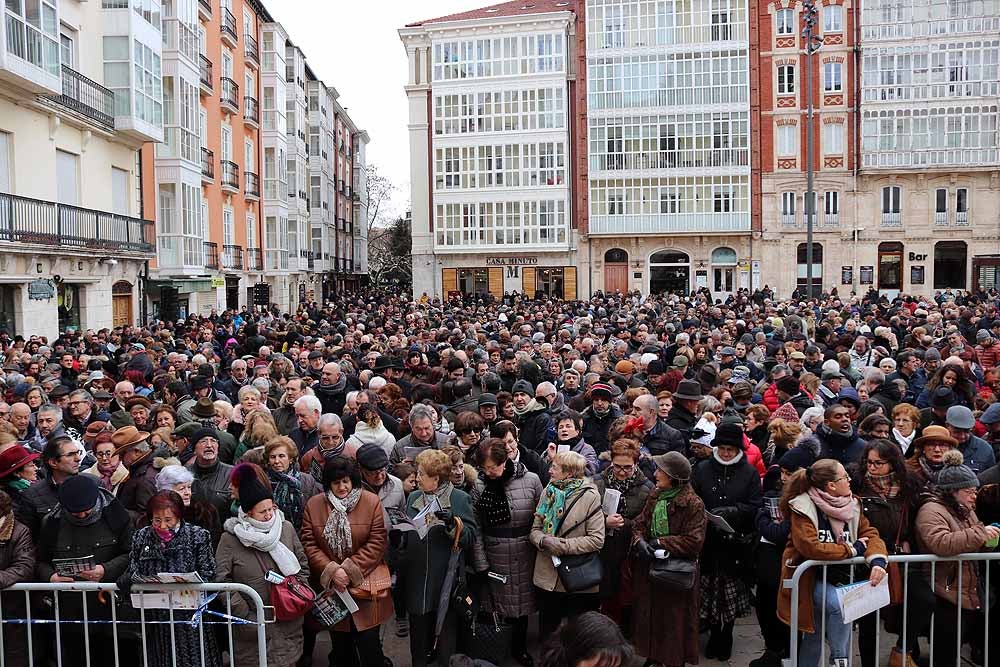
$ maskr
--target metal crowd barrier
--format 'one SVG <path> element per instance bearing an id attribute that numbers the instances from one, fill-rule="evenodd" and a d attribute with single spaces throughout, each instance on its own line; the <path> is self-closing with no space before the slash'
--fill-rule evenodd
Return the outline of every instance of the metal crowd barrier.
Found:
<path id="1" fill-rule="evenodd" d="M 907 647 L 907 630 L 909 602 L 909 578 L 911 566 L 924 569 L 928 584 L 933 592 L 937 564 L 942 563 L 959 563 L 956 589 L 957 599 L 961 604 L 963 584 L 963 568 L 960 563 L 970 561 L 987 563 L 980 575 L 983 593 L 981 597 L 984 627 L 986 631 L 982 633 L 983 649 L 983 665 L 989 666 L 990 572 L 989 562 L 1000 561 L 1000 553 L 969 553 L 947 558 L 926 554 L 889 556 L 889 561 L 900 565 L 903 581 L 903 595 L 900 632 L 896 633 L 904 639 L 901 648 L 904 655 L 914 647 Z M 855 579 L 855 565 L 866 565 L 863 556 L 851 559 L 836 561 L 807 560 L 798 565 L 791 578 L 783 580 L 783 588 L 791 588 L 789 658 L 784 661 L 784 667 L 796 667 L 798 663 L 800 637 L 806 633 L 798 632 L 799 618 L 798 599 L 802 576 L 811 568 L 822 568 L 822 577 L 817 576 L 815 581 L 824 585 L 823 606 L 824 612 L 821 619 L 814 619 L 814 628 L 821 633 L 822 640 L 819 665 L 829 665 L 829 648 L 825 640 L 827 616 L 825 612 L 827 571 L 830 566 L 851 565 L 851 583 L 868 579 Z M 961 652 L 963 644 L 962 627 L 962 609 L 959 603 L 957 617 L 957 637 L 954 661 L 937 667 L 952 667 L 962 664 Z M 882 635 L 881 613 L 885 608 L 875 611 L 876 631 L 873 664 L 879 664 Z M 934 646 L 934 625 L 932 620 L 929 629 L 929 647 Z M 852 637 L 847 663 L 853 667 L 854 654 Z M 930 667 L 934 667 L 934 652 L 930 649 Z M 812 592 L 810 591 L 808 604 L 812 605 Z"/>
<path id="2" fill-rule="evenodd" d="M 236 663 L 233 626 L 252 629 L 256 637 L 258 667 L 267 667 L 265 605 L 257 592 L 247 585 L 235 583 L 175 584 L 133 584 L 132 593 L 158 593 L 167 595 L 168 609 L 147 609 L 142 602 L 139 608 L 125 610 L 127 603 L 118 593 L 118 585 L 109 583 L 75 582 L 71 583 L 30 583 L 16 584 L 0 591 L 0 666 L 48 664 L 93 667 L 111 667 L 111 663 L 92 664 L 91 648 L 98 641 L 110 641 L 109 652 L 113 652 L 113 667 L 133 667 L 134 663 L 120 655 L 120 647 L 127 630 L 141 643 L 142 667 L 149 667 L 151 660 L 149 639 L 154 629 L 169 627 L 170 665 L 178 665 L 177 627 L 197 628 L 199 645 L 194 653 L 200 656 L 200 667 L 217 667 L 222 664 L 221 653 L 228 649 L 231 665 Z M 85 661 L 76 655 L 72 661 L 62 659 L 68 631 L 82 629 Z M 174 608 L 176 594 L 181 591 L 196 591 L 206 595 L 198 608 Z M 232 614 L 232 598 L 234 594 L 242 595 L 249 605 L 255 618 L 242 618 Z M 26 643 L 26 663 L 13 656 L 16 647 L 6 646 L 17 627 L 25 628 L 18 640 Z M 24 594 L 23 618 L 7 618 L 4 606 L 11 606 L 11 594 Z M 88 603 L 92 605 L 95 594 L 105 599 L 111 618 L 93 619 Z M 217 663 L 206 662 L 206 633 L 216 633 L 220 659 Z M 62 607 L 82 599 L 82 614 L 67 614 Z M 43 597 L 51 602 L 51 613 L 38 614 Z M 36 644 L 40 639 L 43 645 L 40 651 Z M 107 628 L 110 632 L 95 632 Z M 158 664 L 164 664 L 161 655 Z"/>

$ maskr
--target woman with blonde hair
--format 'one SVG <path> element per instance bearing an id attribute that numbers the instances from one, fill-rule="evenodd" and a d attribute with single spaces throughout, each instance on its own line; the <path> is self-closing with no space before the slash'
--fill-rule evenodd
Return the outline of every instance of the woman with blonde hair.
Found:
<path id="1" fill-rule="evenodd" d="M 763 454 L 764 461 L 767 466 L 775 465 L 783 454 L 793 447 L 798 439 L 802 435 L 803 430 L 799 422 L 775 418 L 768 424 L 769 440 Z"/>
<path id="2" fill-rule="evenodd" d="M 349 451 L 356 451 L 366 444 L 373 443 L 379 445 L 387 454 L 391 453 L 397 441 L 384 425 L 377 409 L 368 402 L 359 406 L 357 416 L 357 423 L 354 433 L 347 439 L 347 447 Z"/>
<path id="3" fill-rule="evenodd" d="M 240 441 L 234 453 L 234 460 L 239 460 L 245 452 L 251 449 L 264 446 L 279 435 L 273 419 L 269 413 L 259 410 L 255 410 L 246 415 Z"/>

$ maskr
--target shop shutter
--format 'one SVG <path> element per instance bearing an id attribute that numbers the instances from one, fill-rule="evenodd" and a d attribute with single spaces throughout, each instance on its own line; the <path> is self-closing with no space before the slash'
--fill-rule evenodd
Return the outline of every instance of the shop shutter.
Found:
<path id="1" fill-rule="evenodd" d="M 503 293 L 503 273 L 504 269 L 501 267 L 491 267 L 488 269 L 489 273 L 488 283 L 489 293 L 493 296 L 498 297 L 502 297 Z"/>
<path id="2" fill-rule="evenodd" d="M 566 267 L 564 270 L 564 282 L 565 300 L 577 300 L 577 267 Z"/>
<path id="3" fill-rule="evenodd" d="M 457 291 L 457 269 L 442 269 L 442 278 L 443 292 L 442 297 L 447 298 L 448 294 L 451 292 Z"/>
<path id="4" fill-rule="evenodd" d="M 528 298 L 533 298 L 536 290 L 536 268 L 523 267 L 522 272 L 522 293 L 528 296 Z"/>

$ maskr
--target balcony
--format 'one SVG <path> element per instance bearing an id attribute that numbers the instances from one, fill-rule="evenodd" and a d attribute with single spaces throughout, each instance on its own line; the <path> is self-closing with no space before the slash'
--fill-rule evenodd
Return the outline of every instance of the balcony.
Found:
<path id="1" fill-rule="evenodd" d="M 796 226 L 797 221 L 795 213 L 781 213 L 781 219 L 782 225 L 788 227 L 792 227 Z"/>
<path id="2" fill-rule="evenodd" d="M 897 211 L 895 212 L 882 212 L 881 217 L 881 227 L 902 227 L 901 212 Z"/>
<path id="3" fill-rule="evenodd" d="M 251 125 L 256 128 L 259 128 L 260 120 L 259 107 L 258 102 L 255 98 L 248 96 L 244 96 L 244 122 Z"/>
<path id="4" fill-rule="evenodd" d="M 230 270 L 241 271 L 243 268 L 243 250 L 241 246 L 236 245 L 224 244 L 221 258 L 221 268 L 225 270 Z"/>
<path id="5" fill-rule="evenodd" d="M 623 214 L 613 213 L 592 215 L 590 219 L 590 234 L 595 235 L 628 235 L 697 232 L 746 232 L 750 230 L 750 212 L 732 212 L 704 212 L 649 214 Z M 544 241 L 529 241 L 530 246 L 560 248 L 566 246 L 562 229 L 557 229 Z"/>
<path id="6" fill-rule="evenodd" d="M 201 146 L 201 165 L 202 181 L 209 183 L 214 181 L 215 177 L 215 159 L 214 152 L 207 148 Z"/>
<path id="7" fill-rule="evenodd" d="M 259 248 L 247 248 L 245 252 L 246 254 L 246 270 L 253 272 L 259 272 L 263 270 L 263 265 L 262 250 Z"/>
<path id="8" fill-rule="evenodd" d="M 75 117 L 108 132 L 114 131 L 114 93 L 66 65 L 62 65 L 61 94 L 42 97 L 38 100 L 49 106 L 53 106 L 68 112 Z"/>
<path id="9" fill-rule="evenodd" d="M 220 98 L 221 108 L 224 113 L 233 114 L 239 113 L 239 86 L 235 81 L 227 77 L 221 77 L 220 82 L 221 94 Z"/>
<path id="10" fill-rule="evenodd" d="M 256 173 L 248 172 L 244 172 L 245 178 L 245 197 L 249 200 L 260 200 L 260 182 L 259 177 Z"/>
<path id="11" fill-rule="evenodd" d="M 228 43 L 230 47 L 235 48 L 238 43 L 237 23 L 235 17 L 229 9 L 222 7 L 222 18 L 220 27 L 221 31 L 221 37 L 224 42 Z"/>
<path id="12" fill-rule="evenodd" d="M 227 160 L 221 160 L 222 179 L 221 184 L 223 191 L 232 194 L 237 194 L 240 190 L 239 168 L 237 164 Z"/>
<path id="13" fill-rule="evenodd" d="M 213 12 L 210 0 L 199 0 L 199 15 L 201 19 L 207 22 L 211 20 Z"/>
<path id="14" fill-rule="evenodd" d="M 0 242 L 12 242 L 99 253 L 139 253 L 151 255 L 155 252 L 154 223 L 143 219 L 9 194 L 0 192 Z"/>
<path id="15" fill-rule="evenodd" d="M 825 213 L 824 217 L 824 221 L 825 225 L 830 226 L 835 226 L 839 225 L 839 213 Z"/>
<path id="16" fill-rule="evenodd" d="M 213 63 L 203 53 L 200 57 L 200 63 L 199 67 L 200 73 L 200 85 L 202 94 L 208 95 L 212 93 L 214 85 L 213 84 Z"/>
<path id="17" fill-rule="evenodd" d="M 948 226 L 948 212 L 936 211 L 934 214 L 934 224 L 937 226 Z"/>
<path id="18" fill-rule="evenodd" d="M 257 41 L 255 36 L 248 33 L 244 36 L 245 42 L 245 58 L 247 63 L 259 69 L 259 50 Z"/>
<path id="19" fill-rule="evenodd" d="M 958 226 L 969 226 L 969 213 L 966 209 L 966 211 L 956 211 L 955 216 L 955 224 Z"/>
<path id="20" fill-rule="evenodd" d="M 204 261 L 206 269 L 213 270 L 219 270 L 219 263 L 218 244 L 213 242 L 204 242 L 203 244 L 205 260 Z"/>

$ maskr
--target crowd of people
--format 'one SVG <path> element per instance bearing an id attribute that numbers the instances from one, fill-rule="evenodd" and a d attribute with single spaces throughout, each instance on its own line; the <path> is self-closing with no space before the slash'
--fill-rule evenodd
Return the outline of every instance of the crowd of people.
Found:
<path id="1" fill-rule="evenodd" d="M 20 582 L 116 582 L 119 594 L 62 595 L 0 593 L 3 619 L 89 620 L 60 627 L 59 643 L 52 623 L 3 623 L 4 664 L 27 665 L 29 632 L 36 664 L 41 660 L 137 661 L 144 651 L 152 665 L 194 665 L 257 664 L 257 623 L 265 621 L 268 665 L 312 665 L 318 635 L 330 633 L 330 667 L 389 665 L 382 646 L 386 631 L 408 639 L 413 667 L 506 654 L 520 665 L 682 665 L 732 657 L 736 620 L 755 613 L 765 650 L 752 667 L 777 667 L 797 640 L 799 666 L 847 666 L 856 630 L 864 667 L 879 664 L 878 637 L 891 636 L 890 667 L 956 664 L 955 647 L 967 642 L 966 659 L 983 666 L 992 616 L 984 613 L 998 581 L 976 560 L 894 568 L 890 554 L 930 554 L 946 558 L 997 548 L 1000 516 L 1000 296 L 982 291 L 889 299 L 880 295 L 779 299 L 765 288 L 712 302 L 711 295 L 596 294 L 589 300 L 418 298 L 371 291 L 323 304 L 303 303 L 295 313 L 229 311 L 139 327 L 64 332 L 56 339 L 0 332 L 0 589 Z M 232 594 L 216 613 L 235 620 L 230 638 L 192 621 L 192 613 L 134 609 L 128 590 L 167 572 L 250 586 L 275 615 L 261 619 L 251 598 Z M 844 624 L 834 587 L 861 579 L 890 584 L 894 599 L 881 612 Z M 841 561 L 862 555 L 867 563 L 806 572 L 796 600 L 783 583 L 804 560 Z M 328 611 L 346 590 L 359 610 L 334 616 Z M 499 649 L 475 632 L 484 623 L 501 637 Z M 536 614 L 541 652 L 528 638 Z M 289 604 L 289 592 L 304 591 L 307 604 Z M 136 619 L 159 621 L 140 634 Z"/>

